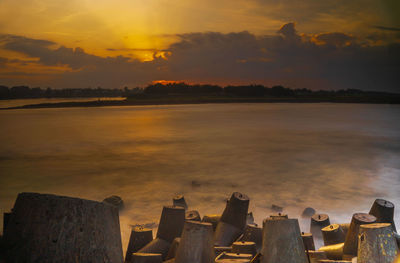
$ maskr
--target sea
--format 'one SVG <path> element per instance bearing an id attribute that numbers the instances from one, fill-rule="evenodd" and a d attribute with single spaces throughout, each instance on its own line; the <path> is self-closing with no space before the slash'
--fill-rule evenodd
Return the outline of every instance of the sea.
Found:
<path id="1" fill-rule="evenodd" d="M 272 205 L 280 206 L 291 218 L 299 218 L 301 231 L 309 232 L 310 219 L 301 217 L 302 211 L 308 207 L 329 215 L 331 223 L 349 223 L 354 212 L 368 212 L 375 198 L 385 198 L 400 207 L 400 105 L 313 103 L 233 103 L 229 104 L 215 104 L 70 108 L 0 110 L 0 213 L 10 211 L 18 194 L 22 192 L 49 193 L 101 201 L 108 196 L 117 195 L 124 200 L 124 208 L 120 212 L 120 225 L 124 251 L 127 246 L 131 228 L 139 224 L 152 228 L 155 235 L 163 205 L 172 205 L 172 198 L 177 194 L 184 194 L 190 210 L 198 210 L 200 214 L 221 214 L 230 195 L 236 191 L 248 195 L 250 199 L 249 211 L 253 213 L 256 223 L 262 226 L 262 220 L 274 212 Z M 400 208 L 395 208 L 395 222 L 400 225 Z M 0 217 L 0 231 L 3 225 Z"/>

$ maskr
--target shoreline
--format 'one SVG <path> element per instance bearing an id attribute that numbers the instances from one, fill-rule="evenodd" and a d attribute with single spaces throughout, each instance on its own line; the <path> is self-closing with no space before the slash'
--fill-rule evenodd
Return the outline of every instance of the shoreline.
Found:
<path id="1" fill-rule="evenodd" d="M 31 104 L 20 106 L 0 108 L 0 110 L 27 109 L 56 108 L 87 107 L 98 107 L 121 106 L 137 106 L 160 105 L 172 105 L 195 104 L 206 104 L 215 103 L 219 104 L 226 103 L 346 103 L 369 104 L 400 104 L 400 97 L 346 97 L 324 98 L 243 98 L 229 98 L 225 97 L 217 98 L 193 98 L 195 97 L 183 98 L 179 97 L 173 98 L 137 99 L 113 100 L 101 100 L 79 101 L 48 103 Z"/>

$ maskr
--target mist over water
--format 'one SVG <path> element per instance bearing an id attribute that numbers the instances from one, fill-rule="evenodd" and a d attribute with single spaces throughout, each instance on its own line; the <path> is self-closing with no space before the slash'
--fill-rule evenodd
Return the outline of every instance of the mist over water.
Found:
<path id="1" fill-rule="evenodd" d="M 301 220 L 300 215 L 305 207 L 311 206 L 319 212 L 329 214 L 332 222 L 348 222 L 354 212 L 368 212 L 375 198 L 386 198 L 400 207 L 400 106 L 351 104 L 219 104 L 125 107 L 46 109 L 0 111 L 0 212 L 10 211 L 18 193 L 26 191 L 72 196 L 101 201 L 107 196 L 118 195 L 124 199 L 125 208 L 120 214 L 121 227 L 124 251 L 127 245 L 131 225 L 158 222 L 163 205 L 171 205 L 173 194 L 184 193 L 190 209 L 196 209 L 202 214 L 222 213 L 226 200 L 234 190 L 242 192 L 250 196 L 250 208 L 259 224 L 271 213 L 271 204 L 282 206 L 289 217 L 298 217 L 303 231 L 309 231 L 309 221 Z M 400 210 L 396 210 L 395 221 L 400 224 Z"/>

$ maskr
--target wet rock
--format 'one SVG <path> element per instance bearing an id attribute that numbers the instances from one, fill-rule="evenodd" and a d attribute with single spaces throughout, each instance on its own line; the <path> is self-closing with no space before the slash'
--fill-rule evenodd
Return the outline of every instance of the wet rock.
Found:
<path id="1" fill-rule="evenodd" d="M 194 180 L 191 182 L 192 188 L 196 188 L 201 186 L 201 183 L 198 181 Z"/>
<path id="2" fill-rule="evenodd" d="M 272 203 L 271 209 L 274 211 L 278 212 L 282 212 L 283 211 L 283 207 L 273 204 Z"/>
<path id="3" fill-rule="evenodd" d="M 304 217 L 309 217 L 313 216 L 316 212 L 316 210 L 310 207 L 308 207 L 304 209 L 301 216 Z"/>
<path id="4" fill-rule="evenodd" d="M 201 218 L 199 212 L 196 210 L 190 210 L 192 211 L 187 211 L 185 214 L 185 220 L 197 221 L 201 221 Z"/>
<path id="5" fill-rule="evenodd" d="M 114 195 L 109 197 L 108 197 L 103 200 L 103 202 L 117 207 L 120 211 L 123 208 L 124 204 L 122 198 L 118 196 Z"/>

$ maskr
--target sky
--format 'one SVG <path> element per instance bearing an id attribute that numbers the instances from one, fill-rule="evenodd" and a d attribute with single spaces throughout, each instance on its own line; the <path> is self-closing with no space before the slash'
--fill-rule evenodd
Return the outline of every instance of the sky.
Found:
<path id="1" fill-rule="evenodd" d="M 328 89 L 356 88 L 366 90 L 375 90 L 400 92 L 400 2 L 396 0 L 252 0 L 109 0 L 0 0 L 0 85 L 23 85 L 59 88 L 83 88 L 92 87 L 115 88 L 143 86 L 156 80 L 184 81 L 189 83 L 236 84 L 263 84 L 269 86 L 281 84 L 293 88 Z"/>

